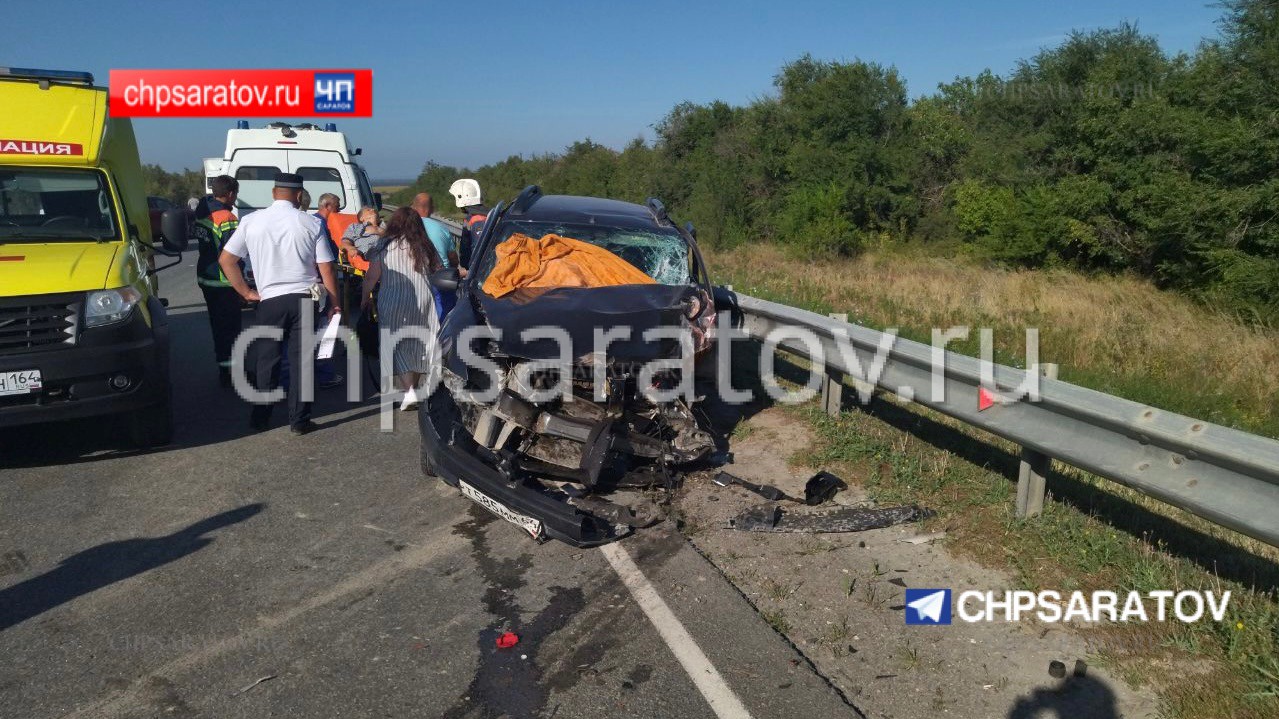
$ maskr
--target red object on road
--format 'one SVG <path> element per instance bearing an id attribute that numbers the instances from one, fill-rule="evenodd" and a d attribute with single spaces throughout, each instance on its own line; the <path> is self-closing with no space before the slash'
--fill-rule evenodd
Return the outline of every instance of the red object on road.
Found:
<path id="1" fill-rule="evenodd" d="M 519 642 L 519 637 L 515 633 L 509 632 L 505 632 L 496 639 L 496 644 L 498 648 L 502 648 L 504 649 L 513 647 Z"/>

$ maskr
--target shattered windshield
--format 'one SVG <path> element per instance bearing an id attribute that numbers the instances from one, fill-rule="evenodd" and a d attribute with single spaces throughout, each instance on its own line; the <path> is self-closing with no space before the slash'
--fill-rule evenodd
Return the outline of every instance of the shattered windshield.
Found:
<path id="1" fill-rule="evenodd" d="M 647 275 L 660 285 L 683 285 L 691 283 L 693 267 L 690 247 L 676 230 L 656 231 L 634 228 L 624 228 L 585 224 L 570 224 L 534 222 L 510 222 L 505 223 L 483 257 L 474 268 L 481 282 L 487 279 L 497 263 L 496 247 L 518 233 L 537 239 L 552 234 L 581 241 L 609 251 Z"/>
<path id="2" fill-rule="evenodd" d="M 0 242 L 31 240 L 49 241 L 54 240 L 80 241 L 109 239 L 117 236 L 111 195 L 102 173 L 94 170 L 76 169 L 50 169 L 0 168 Z"/>

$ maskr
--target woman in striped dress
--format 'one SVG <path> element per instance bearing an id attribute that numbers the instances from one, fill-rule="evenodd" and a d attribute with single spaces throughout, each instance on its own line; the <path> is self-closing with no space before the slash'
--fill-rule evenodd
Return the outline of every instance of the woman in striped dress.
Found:
<path id="1" fill-rule="evenodd" d="M 428 275 L 443 268 L 442 260 L 427 236 L 421 219 L 411 207 L 401 207 L 392 215 L 383 234 L 383 240 L 369 257 L 371 264 L 364 277 L 362 311 L 370 304 L 372 290 L 380 283 L 377 296 L 377 310 L 382 339 L 383 367 L 386 363 L 386 352 L 392 351 L 391 363 L 397 388 L 405 392 L 401 410 L 416 409 L 419 400 L 414 390 L 438 357 L 436 341 L 439 323 Z"/>

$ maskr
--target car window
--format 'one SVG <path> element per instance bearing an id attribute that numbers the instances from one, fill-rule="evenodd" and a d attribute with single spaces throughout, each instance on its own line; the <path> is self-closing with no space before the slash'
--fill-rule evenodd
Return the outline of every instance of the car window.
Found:
<path id="1" fill-rule="evenodd" d="M 94 170 L 32 169 L 21 168 L 0 170 L 0 241 L 21 236 L 74 240 L 111 238 L 117 235 L 110 191 L 102 173 Z"/>
<path id="2" fill-rule="evenodd" d="M 692 283 L 691 269 L 693 264 L 689 245 L 677 231 L 656 231 L 633 228 L 622 228 L 593 225 L 522 222 L 503 222 L 494 241 L 489 243 L 484 256 L 476 266 L 481 285 L 497 263 L 497 247 L 514 234 L 521 233 L 539 239 L 548 234 L 555 234 L 589 243 L 610 251 L 650 276 L 659 284 L 680 285 Z"/>
<path id="3" fill-rule="evenodd" d="M 336 168 L 322 167 L 299 167 L 296 173 L 302 177 L 304 187 L 311 197 L 313 208 L 318 206 L 320 196 L 325 193 L 331 193 L 339 197 L 339 210 L 344 209 L 346 205 L 346 198 L 340 172 Z"/>
<path id="4" fill-rule="evenodd" d="M 162 210 L 160 211 L 171 209 L 176 206 L 172 202 L 165 198 L 156 196 L 149 196 L 148 199 L 149 208 L 155 210 Z"/>
<path id="5" fill-rule="evenodd" d="M 239 182 L 238 198 L 236 204 L 238 208 L 247 209 L 259 209 L 269 205 L 273 202 L 272 193 L 276 175 L 282 171 L 277 167 L 271 166 L 242 166 L 236 169 L 234 178 Z"/>

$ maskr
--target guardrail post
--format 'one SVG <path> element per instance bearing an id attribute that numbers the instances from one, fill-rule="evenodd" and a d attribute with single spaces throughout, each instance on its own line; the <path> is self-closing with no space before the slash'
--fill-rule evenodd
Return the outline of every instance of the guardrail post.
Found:
<path id="1" fill-rule="evenodd" d="M 1028 518 L 1037 516 L 1042 513 L 1046 492 L 1046 478 L 1051 466 L 1051 458 L 1039 452 L 1024 447 L 1021 452 L 1016 501 L 1016 517 L 1021 518 Z M 1041 363 L 1040 368 L 1042 376 L 1049 379 L 1057 379 L 1058 365 L 1051 363 Z"/>
<path id="2" fill-rule="evenodd" d="M 847 324 L 848 338 L 860 356 L 875 355 L 891 339 L 886 369 L 874 383 L 880 391 L 893 392 L 975 428 L 984 430 L 1023 448 L 1042 448 L 1058 462 L 1109 480 L 1277 548 L 1279 543 L 1279 443 L 1276 439 L 1248 433 L 1057 380 L 1045 379 L 1041 384 L 1042 402 L 1020 402 L 984 413 L 979 388 L 992 377 L 978 358 L 951 353 L 947 356 L 946 385 L 962 391 L 963 403 L 947 402 L 931 395 L 936 348 L 910 339 L 892 338 L 871 328 Z M 838 339 L 837 323 L 824 315 L 738 293 L 735 307 L 746 335 L 762 341 L 776 327 L 802 327 L 814 332 L 828 348 Z M 1025 453 L 1016 502 L 1018 516 L 1029 516 L 1041 511 L 1050 461 Z M 862 388 L 864 380 L 854 375 L 855 365 L 836 351 L 826 362 L 843 370 L 849 387 Z M 995 380 L 1005 387 L 1020 385 L 1025 376 L 1015 368 L 998 365 L 992 368 Z M 803 342 L 789 342 L 786 351 L 806 356 Z M 819 387 L 826 387 L 826 377 L 817 376 Z"/>
<path id="3" fill-rule="evenodd" d="M 828 363 L 826 370 L 826 378 L 822 388 L 822 406 L 828 415 L 834 417 L 838 416 L 842 409 L 843 374 Z M 831 313 L 828 317 L 843 322 L 847 322 L 848 317 L 846 313 Z"/>

